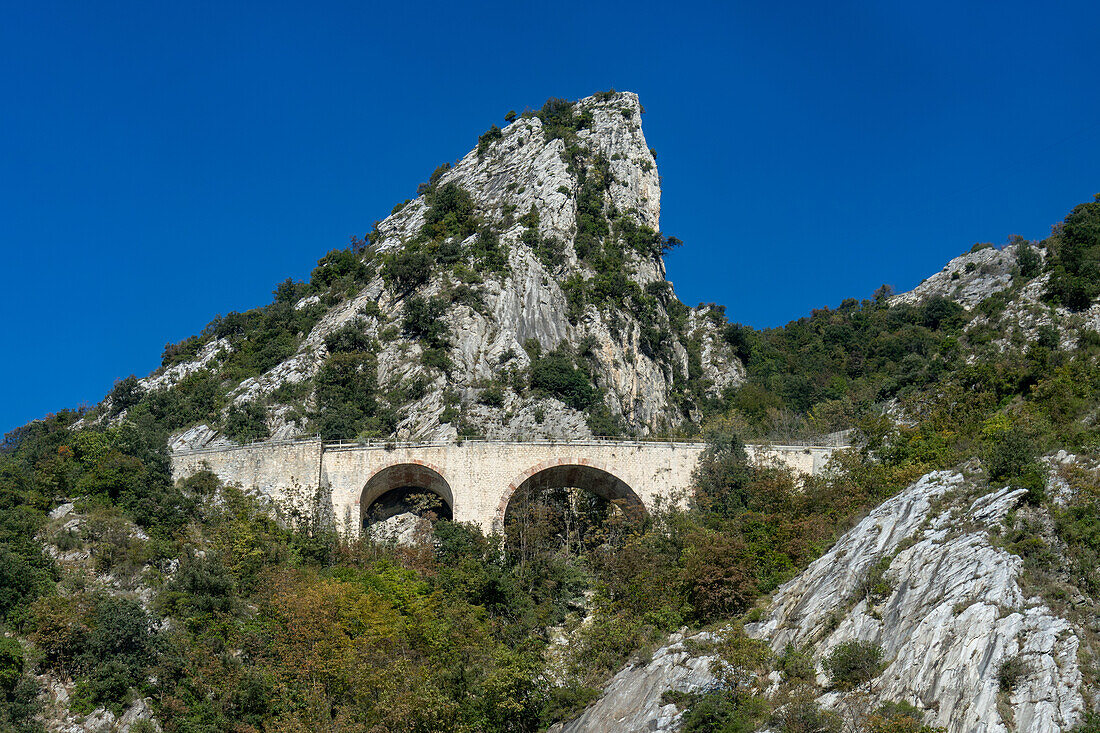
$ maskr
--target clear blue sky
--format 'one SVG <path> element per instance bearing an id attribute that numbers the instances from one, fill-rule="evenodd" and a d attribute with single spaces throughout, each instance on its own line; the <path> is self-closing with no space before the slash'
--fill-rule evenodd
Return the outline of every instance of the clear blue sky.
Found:
<path id="1" fill-rule="evenodd" d="M 638 92 L 648 112 L 643 122 L 663 177 L 663 229 L 686 243 L 668 258 L 668 273 L 685 303 L 722 302 L 732 319 L 756 326 L 777 325 L 849 296 L 866 297 L 882 282 L 906 290 L 976 241 L 1003 242 L 1010 233 L 1040 239 L 1073 206 L 1100 191 L 1100 3 L 966 2 L 615 3 L 61 2 L 6 3 L 0 34 L 0 229 L 4 268 L 0 432 L 62 407 L 97 401 L 119 378 L 156 369 L 163 345 L 197 332 L 216 314 L 266 304 L 277 281 L 305 277 L 321 254 L 366 231 L 443 161 L 456 160 L 508 110 L 539 106 L 549 96 L 576 98 L 611 87 Z"/>

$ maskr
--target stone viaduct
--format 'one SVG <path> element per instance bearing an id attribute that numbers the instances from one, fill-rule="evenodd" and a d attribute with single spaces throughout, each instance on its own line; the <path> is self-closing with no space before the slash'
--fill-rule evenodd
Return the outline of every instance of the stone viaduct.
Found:
<path id="1" fill-rule="evenodd" d="M 706 446 L 702 443 L 599 440 L 513 442 L 470 440 L 453 443 L 342 443 L 310 439 L 174 452 L 172 456 L 173 478 L 180 479 L 207 468 L 225 482 L 259 490 L 277 501 L 313 500 L 318 496 L 330 504 L 337 525 L 358 534 L 371 505 L 390 492 L 412 488 L 430 491 L 443 499 L 455 521 L 477 522 L 486 531 L 501 530 L 510 499 L 519 492 L 558 487 L 574 487 L 648 511 L 660 501 L 682 501 L 690 487 L 692 472 Z M 804 475 L 820 472 L 836 446 L 747 446 L 752 461 L 759 463 L 774 461 Z"/>

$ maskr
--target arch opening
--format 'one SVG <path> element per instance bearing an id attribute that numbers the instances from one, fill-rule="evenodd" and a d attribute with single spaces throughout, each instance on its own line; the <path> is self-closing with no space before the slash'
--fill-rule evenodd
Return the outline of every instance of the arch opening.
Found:
<path id="1" fill-rule="evenodd" d="M 407 463 L 390 466 L 377 472 L 367 482 L 360 497 L 360 526 L 363 531 L 399 515 L 408 514 L 431 521 L 437 519 L 451 519 L 453 515 L 453 495 L 449 484 L 437 470 L 421 464 Z"/>
<path id="2" fill-rule="evenodd" d="M 498 517 L 498 527 L 503 531 L 506 544 L 523 552 L 530 546 L 571 555 L 585 552 L 603 544 L 613 543 L 626 529 L 647 517 L 645 506 L 631 487 L 610 472 L 590 465 L 564 464 L 538 470 L 520 483 L 507 499 Z"/>

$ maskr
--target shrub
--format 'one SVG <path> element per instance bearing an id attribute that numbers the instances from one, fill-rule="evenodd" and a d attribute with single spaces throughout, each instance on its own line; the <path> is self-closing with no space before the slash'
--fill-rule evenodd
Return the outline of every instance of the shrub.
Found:
<path id="1" fill-rule="evenodd" d="M 756 596 L 757 587 L 752 565 L 752 559 L 744 542 L 735 536 L 719 533 L 697 533 L 690 537 L 685 548 L 683 558 L 683 576 L 688 588 L 688 595 L 697 617 L 701 622 L 706 623 L 741 613 Z"/>
<path id="2" fill-rule="evenodd" d="M 624 245 L 643 257 L 652 258 L 657 258 L 682 242 L 674 237 L 667 239 L 657 232 L 644 225 L 639 225 L 627 218 L 621 218 L 616 221 L 615 228 L 616 233 L 622 240 Z"/>
<path id="3" fill-rule="evenodd" d="M 118 500 L 125 494 L 135 495 L 140 492 L 145 476 L 145 468 L 141 460 L 132 455 L 126 454 L 116 449 L 107 453 L 83 474 L 78 482 L 78 489 L 91 496 L 106 497 L 112 500 Z"/>
<path id="4" fill-rule="evenodd" d="M 869 567 L 863 579 L 856 590 L 856 599 L 861 600 L 866 598 L 870 604 L 875 604 L 889 596 L 893 591 L 893 584 L 886 574 L 891 564 L 892 558 L 888 555 L 882 557 L 873 565 Z"/>
<path id="5" fill-rule="evenodd" d="M 66 596 L 47 596 L 37 599 L 31 607 L 31 639 L 43 654 L 46 664 L 52 668 L 66 673 L 75 667 L 75 660 L 83 653 L 89 628 L 89 603 L 83 595 Z"/>
<path id="6" fill-rule="evenodd" d="M 484 153 L 487 152 L 492 143 L 503 138 L 503 134 L 501 129 L 497 125 L 493 124 L 488 131 L 480 136 L 478 141 L 477 152 L 479 158 L 483 157 Z"/>
<path id="7" fill-rule="evenodd" d="M 752 329 L 739 323 L 730 323 L 723 328 L 722 335 L 727 344 L 732 348 L 735 356 L 745 364 L 749 362 L 756 337 Z"/>
<path id="8" fill-rule="evenodd" d="M 325 336 L 325 343 L 327 350 L 331 353 L 346 353 L 372 351 L 374 342 L 364 333 L 362 320 L 358 319 Z"/>
<path id="9" fill-rule="evenodd" d="M 31 601 L 53 578 L 53 564 L 37 547 L 17 548 L 0 542 L 0 619 L 4 618 Z"/>
<path id="10" fill-rule="evenodd" d="M 418 196 L 422 195 L 426 196 L 433 192 L 442 176 L 451 168 L 451 163 L 443 163 L 433 171 L 427 183 L 418 184 L 417 193 Z"/>
<path id="11" fill-rule="evenodd" d="M 595 403 L 599 396 L 599 392 L 585 371 L 577 367 L 572 356 L 563 350 L 555 350 L 543 356 L 532 358 L 530 384 L 532 388 L 541 393 L 558 399 L 574 409 L 583 410 Z"/>
<path id="12" fill-rule="evenodd" d="M 210 615 L 227 613 L 234 608 L 235 590 L 233 578 L 223 564 L 212 556 L 198 557 L 188 552 L 183 559 L 177 572 L 158 599 L 161 606 L 167 613 L 181 617 Z"/>
<path id="13" fill-rule="evenodd" d="M 111 416 L 116 415 L 132 407 L 141 401 L 144 391 L 135 376 L 131 375 L 117 382 L 108 395 L 111 405 Z"/>
<path id="14" fill-rule="evenodd" d="M 478 403 L 492 407 L 502 407 L 505 399 L 504 391 L 501 385 L 494 383 L 482 390 L 478 397 Z"/>
<path id="15" fill-rule="evenodd" d="M 1078 348 L 1084 350 L 1091 350 L 1100 348 L 1100 332 L 1089 329 L 1082 329 L 1079 333 L 1077 343 Z"/>
<path id="16" fill-rule="evenodd" d="M 265 439 L 270 436 L 264 407 L 256 399 L 240 404 L 233 404 L 227 412 L 224 424 L 224 433 L 236 442 L 241 443 Z"/>
<path id="17" fill-rule="evenodd" d="M 924 326 L 933 330 L 954 330 L 960 327 L 964 321 L 965 310 L 960 304 L 941 296 L 934 296 L 927 299 L 921 306 L 921 321 Z"/>
<path id="18" fill-rule="evenodd" d="M 944 728 L 928 726 L 923 724 L 924 712 L 913 705 L 903 702 L 886 702 L 873 712 L 868 719 L 866 725 L 867 733 L 944 733 Z"/>
<path id="19" fill-rule="evenodd" d="M 346 248 L 331 251 L 319 260 L 311 274 L 310 283 L 318 290 L 323 290 L 342 280 L 358 283 L 367 283 L 374 274 L 372 267 L 368 265 L 362 254 L 351 248 Z M 277 297 L 277 302 L 284 305 L 293 305 L 290 301 L 289 293 L 285 293 L 283 297 Z"/>
<path id="20" fill-rule="evenodd" d="M 778 666 L 785 682 L 800 681 L 813 683 L 816 678 L 816 671 L 811 655 L 796 648 L 792 644 L 788 644 L 778 659 Z"/>
<path id="21" fill-rule="evenodd" d="M 194 359 L 197 355 L 204 342 L 200 337 L 193 335 L 175 344 L 169 343 L 165 345 L 162 355 L 161 367 L 167 367 Z"/>
<path id="22" fill-rule="evenodd" d="M 448 353 L 446 348 L 426 348 L 422 354 L 420 360 L 423 365 L 427 367 L 437 369 L 445 372 L 449 372 L 453 369 L 454 365 Z"/>
<path id="23" fill-rule="evenodd" d="M 728 420 L 709 425 L 704 432 L 708 444 L 692 474 L 695 503 L 702 511 L 722 517 L 732 517 L 745 508 L 752 474 L 744 444 Z"/>
<path id="24" fill-rule="evenodd" d="M 788 701 L 781 704 L 772 719 L 772 724 L 777 726 L 778 733 L 840 733 L 844 730 L 843 721 L 837 712 L 823 710 L 810 694 L 798 692 Z"/>
<path id="25" fill-rule="evenodd" d="M 474 232 L 477 223 L 474 217 L 474 204 L 472 196 L 455 182 L 451 181 L 430 192 L 426 196 L 427 209 L 422 234 L 430 239 L 441 239 L 454 236 L 464 238 Z"/>
<path id="26" fill-rule="evenodd" d="M 383 260 L 382 271 L 382 276 L 389 286 L 399 292 L 406 293 L 427 282 L 431 275 L 432 269 L 432 260 L 430 256 L 420 249 L 411 246 L 407 246 L 389 255 Z"/>
<path id="27" fill-rule="evenodd" d="M 478 235 L 472 244 L 470 254 L 473 263 L 483 272 L 494 272 L 504 274 L 508 269 L 508 247 L 502 244 L 496 231 L 490 225 L 483 225 L 478 231 Z"/>
<path id="28" fill-rule="evenodd" d="M 1052 350 L 1059 348 L 1061 339 L 1059 329 L 1053 325 L 1045 324 L 1038 328 L 1036 334 L 1036 346 Z"/>
<path id="29" fill-rule="evenodd" d="M 1086 712 L 1084 720 L 1074 728 L 1072 729 L 1073 733 L 1100 733 L 1100 715 L 1091 712 Z"/>
<path id="30" fill-rule="evenodd" d="M 830 676 L 833 686 L 842 690 L 852 690 L 878 676 L 883 668 L 883 652 L 881 647 L 872 643 L 852 640 L 838 645 L 823 661 L 823 667 Z"/>
<path id="31" fill-rule="evenodd" d="M 998 683 L 1000 690 L 1007 692 L 1014 690 L 1017 686 L 1030 672 L 1030 667 L 1023 658 L 1018 655 L 1005 658 L 998 667 L 997 676 Z"/>
<path id="32" fill-rule="evenodd" d="M 596 404 L 589 407 L 586 423 L 594 436 L 611 437 L 621 436 L 627 433 L 627 428 L 621 417 L 613 414 L 606 404 Z"/>
<path id="33" fill-rule="evenodd" d="M 692 697 L 684 714 L 681 730 L 687 733 L 750 733 L 756 729 L 765 704 L 762 699 L 740 695 L 733 692 L 719 690 Z"/>
<path id="34" fill-rule="evenodd" d="M 0 691 L 12 691 L 23 673 L 24 659 L 22 648 L 18 641 L 12 638 L 0 637 Z"/>
<path id="35" fill-rule="evenodd" d="M 1043 471 L 1036 459 L 1036 450 L 1031 440 L 1018 428 L 1010 428 L 992 434 L 984 459 L 991 481 L 1009 483 L 1029 491 L 1027 498 L 1030 503 L 1038 503 L 1043 497 L 1045 482 Z"/>
<path id="36" fill-rule="evenodd" d="M 376 360 L 373 355 L 354 353 L 338 353 L 329 356 L 315 378 L 317 406 L 314 421 L 323 439 L 330 440 L 353 437 L 359 433 L 368 419 L 376 414 L 378 408 Z"/>
<path id="37" fill-rule="evenodd" d="M 576 131 L 588 127 L 592 121 L 591 113 L 585 112 L 577 115 L 574 110 L 574 103 L 560 98 L 551 98 L 546 101 L 541 109 L 535 113 L 543 124 L 544 138 L 548 142 L 554 139 L 562 139 L 566 141 L 568 147 L 576 138 Z"/>
<path id="38" fill-rule="evenodd" d="M 425 298 L 414 297 L 407 300 L 402 321 L 402 329 L 405 334 L 420 341 L 427 348 L 444 348 L 450 345 L 448 324 L 442 318 L 448 307 L 448 302 L 441 297 Z"/>

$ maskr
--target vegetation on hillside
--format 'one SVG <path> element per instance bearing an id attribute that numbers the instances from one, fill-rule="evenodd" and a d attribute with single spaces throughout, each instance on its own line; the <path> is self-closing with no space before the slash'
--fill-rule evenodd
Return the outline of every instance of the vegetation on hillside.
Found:
<path id="1" fill-rule="evenodd" d="M 171 433 L 203 421 L 239 441 L 267 438 L 266 407 L 294 403 L 302 420 L 327 439 L 392 435 L 407 405 L 425 395 L 425 381 L 380 385 L 377 366 L 382 342 L 403 338 L 432 375 L 450 375 L 452 337 L 445 315 L 455 304 L 484 309 L 480 282 L 509 272 L 502 222 L 490 221 L 441 165 L 418 192 L 425 197 L 424 224 L 404 246 L 381 253 L 379 230 L 321 258 L 307 283 L 284 281 L 267 307 L 217 317 L 201 334 L 164 348 L 164 369 L 211 357 L 168 389 L 144 390 L 134 377 L 121 381 L 94 411 L 62 411 L 6 435 L 0 456 L 0 729 L 40 732 L 38 673 L 74 681 L 71 708 L 83 714 L 101 706 L 119 712 L 136 697 L 149 697 L 165 731 L 534 731 L 568 718 L 593 699 L 607 677 L 679 628 L 730 624 L 720 654 L 729 664 L 716 689 L 674 700 L 686 710 L 685 731 L 839 730 L 840 718 L 818 707 L 815 661 L 794 647 L 777 656 L 738 629 L 759 616 L 759 601 L 823 553 L 857 518 L 928 471 L 979 458 L 986 482 L 1027 488 L 1027 501 L 998 540 L 1022 557 L 1035 584 L 1054 599 L 1070 585 L 1094 597 L 1100 584 L 1100 484 L 1091 472 L 1062 471 L 1072 499 L 1054 502 L 1040 457 L 1061 448 L 1095 456 L 1100 450 L 1100 335 L 1081 327 L 1071 348 L 1051 324 L 1031 343 L 1003 314 L 1028 281 L 1046 275 L 1045 298 L 1076 311 L 1100 296 L 1100 200 L 1076 207 L 1046 243 L 1019 243 L 1014 284 L 969 312 L 947 297 L 891 306 L 887 291 L 814 312 L 781 328 L 758 330 L 727 321 L 720 307 L 698 310 L 745 365 L 747 380 L 716 395 L 704 377 L 699 336 L 687 328 L 689 313 L 663 281 L 641 288 L 631 269 L 679 244 L 610 207 L 611 163 L 579 142 L 593 117 L 569 102 L 551 99 L 537 113 L 547 140 L 560 140 L 577 184 L 578 228 L 572 244 L 542 236 L 537 208 L 520 216 L 524 241 L 552 272 L 569 245 L 587 268 L 560 283 L 577 322 L 589 307 L 635 318 L 640 351 L 673 371 L 673 340 L 686 347 L 687 374 L 675 369 L 678 435 L 702 436 L 708 443 L 689 497 L 647 513 L 570 488 L 517 496 L 501 537 L 444 519 L 434 519 L 430 543 L 412 547 L 341 537 L 305 496 L 278 507 L 204 473 L 173 483 L 166 443 Z M 590 340 L 545 350 L 531 340 L 525 370 L 504 365 L 498 378 L 475 387 L 478 404 L 503 410 L 506 390 L 582 410 L 597 434 L 622 433 L 597 387 Z M 315 376 L 265 397 L 229 398 L 233 389 L 293 355 L 329 307 L 356 295 L 377 276 L 405 306 L 391 324 L 374 303 L 324 339 L 324 360 Z M 854 428 L 855 447 L 836 456 L 831 472 L 800 480 L 784 469 L 749 465 L 743 441 Z M 882 650 L 853 643 L 820 660 L 834 690 L 860 690 L 881 668 Z M 931 731 L 909 705 L 891 702 L 850 724 L 864 731 Z M 458 396 L 447 393 L 443 416 L 465 430 Z M 495 126 L 479 140 L 478 156 L 489 155 L 503 133 Z M 443 272 L 446 291 L 429 297 L 419 287 Z M 765 676 L 774 669 L 782 680 L 776 694 L 764 696 Z M 377 338 L 367 336 L 366 319 L 378 319 Z M 48 515 L 70 501 L 71 514 Z"/>

